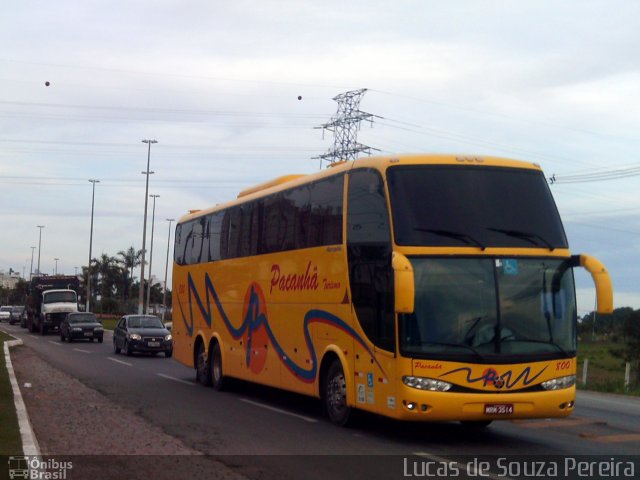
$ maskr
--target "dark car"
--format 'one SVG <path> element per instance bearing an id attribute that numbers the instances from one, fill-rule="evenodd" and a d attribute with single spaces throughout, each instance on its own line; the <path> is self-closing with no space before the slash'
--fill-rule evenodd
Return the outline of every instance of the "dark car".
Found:
<path id="1" fill-rule="evenodd" d="M 126 315 L 120 319 L 114 330 L 113 337 L 113 344 L 114 352 L 119 354 L 122 349 L 129 356 L 136 352 L 145 352 L 155 354 L 160 352 L 164 353 L 166 357 L 171 357 L 173 352 L 173 346 L 172 337 L 169 331 L 165 327 L 160 318 L 150 315 Z"/>
<path id="2" fill-rule="evenodd" d="M 10 314 L 9 323 L 12 325 L 16 323 L 21 322 L 23 317 L 25 313 L 25 307 L 23 306 L 13 306 Z"/>
<path id="3" fill-rule="evenodd" d="M 60 325 L 60 337 L 61 341 L 67 341 L 71 342 L 74 340 L 86 339 L 91 342 L 95 339 L 102 344 L 104 329 L 102 324 L 97 318 L 95 314 L 90 312 L 74 312 L 67 315 Z"/>

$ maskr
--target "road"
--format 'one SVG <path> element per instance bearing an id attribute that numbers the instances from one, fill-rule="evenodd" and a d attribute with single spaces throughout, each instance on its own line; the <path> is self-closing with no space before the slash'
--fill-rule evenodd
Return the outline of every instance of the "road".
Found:
<path id="1" fill-rule="evenodd" d="M 58 335 L 41 336 L 4 323 L 0 328 L 23 340 L 26 345 L 36 351 L 51 364 L 77 378 L 86 385 L 97 390 L 121 406 L 135 412 L 195 450 L 222 458 L 228 464 L 241 467 L 245 473 L 258 464 L 265 479 L 264 471 L 272 472 L 274 478 L 344 478 L 347 471 L 369 478 L 389 478 L 388 473 L 402 477 L 403 461 L 406 457 L 446 461 L 465 455 L 538 455 L 540 459 L 552 456 L 636 455 L 640 450 L 640 399 L 579 391 L 575 413 L 567 419 L 510 421 L 494 422 L 489 428 L 479 431 L 470 431 L 456 423 L 430 424 L 401 423 L 369 415 L 363 415 L 355 428 L 338 428 L 330 424 L 320 415 L 320 401 L 236 381 L 226 393 L 196 385 L 193 370 L 162 356 L 127 356 L 113 354 L 111 333 L 106 331 L 104 343 L 61 343 Z M 386 459 L 384 465 L 375 459 Z"/>

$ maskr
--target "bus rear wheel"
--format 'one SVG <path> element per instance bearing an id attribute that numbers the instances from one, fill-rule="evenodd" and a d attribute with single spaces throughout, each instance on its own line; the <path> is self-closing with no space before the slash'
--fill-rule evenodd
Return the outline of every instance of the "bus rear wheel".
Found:
<path id="1" fill-rule="evenodd" d="M 196 358 L 196 381 L 204 386 L 212 386 L 212 381 L 210 373 L 210 368 L 209 359 L 206 352 L 205 348 L 204 343 L 200 342 L 197 349 Z"/>
<path id="2" fill-rule="evenodd" d="M 211 384 L 213 388 L 219 391 L 224 391 L 226 384 L 226 380 L 223 374 L 223 370 L 222 359 L 221 351 L 219 343 L 215 342 L 212 347 L 212 350 L 210 360 L 211 367 L 210 370 L 210 374 Z"/>
<path id="3" fill-rule="evenodd" d="M 346 426 L 351 416 L 351 408 L 347 404 L 347 390 L 346 381 L 343 369 L 339 360 L 334 360 L 327 371 L 324 380 L 324 409 L 330 421 L 334 424 L 340 426 Z"/>

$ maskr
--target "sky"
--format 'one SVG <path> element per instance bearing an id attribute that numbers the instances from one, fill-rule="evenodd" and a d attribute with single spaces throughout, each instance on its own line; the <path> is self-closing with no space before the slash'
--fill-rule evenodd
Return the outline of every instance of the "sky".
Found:
<path id="1" fill-rule="evenodd" d="M 550 186 L 565 226 L 572 253 L 589 253 L 604 262 L 613 278 L 615 306 L 640 308 L 640 188 L 640 3 L 615 0 L 518 1 L 348 0 L 263 0 L 20 1 L 4 4 L 0 25 L 0 271 L 14 270 L 28 278 L 32 260 L 44 272 L 72 274 L 88 262 L 93 178 L 96 183 L 92 257 L 142 247 L 147 151 L 143 139 L 155 139 L 150 155 L 149 194 L 158 195 L 154 203 L 149 197 L 147 249 L 154 219 L 152 275 L 164 280 L 170 219 L 235 198 L 242 189 L 284 174 L 317 172 L 321 167 L 317 158 L 332 147 L 333 135 L 317 128 L 337 113 L 336 94 L 366 87 L 359 109 L 377 116 L 372 124 L 363 124 L 357 141 L 386 153 L 443 153 L 503 156 L 538 163 L 554 182 Z M 579 316 L 594 309 L 595 295 L 589 274 L 576 269 Z"/>

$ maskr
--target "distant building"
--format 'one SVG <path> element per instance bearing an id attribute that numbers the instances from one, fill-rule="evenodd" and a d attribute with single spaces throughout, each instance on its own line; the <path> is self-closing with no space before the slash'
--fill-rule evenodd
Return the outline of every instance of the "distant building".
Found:
<path id="1" fill-rule="evenodd" d="M 7 273 L 3 271 L 0 271 L 0 286 L 6 289 L 14 289 L 21 277 L 17 272 L 13 272 Z"/>

